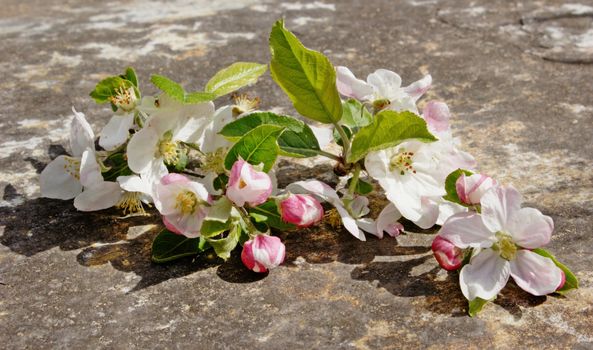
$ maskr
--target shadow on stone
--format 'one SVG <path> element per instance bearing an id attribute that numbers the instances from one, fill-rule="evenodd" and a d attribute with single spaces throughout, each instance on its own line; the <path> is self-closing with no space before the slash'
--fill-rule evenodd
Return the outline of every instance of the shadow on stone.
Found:
<path id="1" fill-rule="evenodd" d="M 268 273 L 257 273 L 247 269 L 243 264 L 240 257 L 241 253 L 240 250 L 235 250 L 227 261 L 219 265 L 217 269 L 217 275 L 223 280 L 227 282 L 234 283 L 250 283 L 258 281 L 263 279 L 267 277 Z"/>

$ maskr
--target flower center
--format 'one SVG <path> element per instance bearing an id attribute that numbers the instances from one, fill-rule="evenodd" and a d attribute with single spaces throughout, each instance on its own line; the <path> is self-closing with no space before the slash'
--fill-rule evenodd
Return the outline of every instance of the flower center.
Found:
<path id="1" fill-rule="evenodd" d="M 377 112 L 382 110 L 387 107 L 391 104 L 391 101 L 389 99 L 385 98 L 381 98 L 373 101 L 372 103 L 374 111 Z"/>
<path id="2" fill-rule="evenodd" d="M 415 174 L 416 172 L 412 165 L 413 161 L 412 157 L 414 156 L 414 152 L 407 152 L 404 150 L 391 158 L 390 163 L 390 171 L 396 171 L 400 173 L 400 175 L 405 175 L 406 172 L 411 172 Z"/>
<path id="3" fill-rule="evenodd" d="M 184 214 L 192 214 L 195 210 L 198 204 L 198 200 L 195 194 L 188 190 L 186 190 L 179 193 L 176 198 L 176 203 L 175 208 L 180 210 Z"/>
<path id="4" fill-rule="evenodd" d="M 80 165 L 81 167 L 80 159 L 75 158 L 71 157 L 65 157 L 66 163 L 63 167 L 65 172 L 77 180 L 80 180 Z"/>
<path id="5" fill-rule="evenodd" d="M 498 240 L 493 246 L 494 250 L 499 252 L 500 256 L 504 259 L 510 261 L 514 259 L 516 255 L 518 249 L 517 245 L 513 242 L 512 237 L 508 234 L 504 232 L 497 232 L 495 236 Z"/>
<path id="6" fill-rule="evenodd" d="M 330 226 L 334 228 L 338 228 L 342 226 L 342 221 L 341 217 L 335 208 L 333 208 L 326 212 L 325 217 Z"/>
<path id="7" fill-rule="evenodd" d="M 165 163 L 171 165 L 176 164 L 179 160 L 179 155 L 180 151 L 178 147 L 178 143 L 172 140 L 173 136 L 171 131 L 167 131 L 163 136 L 163 138 L 159 141 L 158 146 L 157 158 L 159 156 L 163 157 Z"/>
<path id="8" fill-rule="evenodd" d="M 145 215 L 145 211 L 140 200 L 140 192 L 125 192 L 122 197 L 120 201 L 116 205 L 118 208 L 123 210 L 123 214 L 126 215 L 126 213 L 132 214 L 136 214 Z"/>
<path id="9" fill-rule="evenodd" d="M 200 159 L 201 163 L 200 168 L 204 171 L 209 172 L 213 172 L 217 174 L 222 174 L 225 172 L 224 163 L 225 150 L 222 148 L 220 148 L 214 152 L 204 154 Z"/>
<path id="10" fill-rule="evenodd" d="M 236 117 L 244 113 L 256 110 L 260 103 L 259 97 L 252 98 L 245 94 L 236 94 L 231 98 L 233 98 L 234 104 L 232 111 L 233 113 L 233 117 Z"/>
<path id="11" fill-rule="evenodd" d="M 135 108 L 137 99 L 133 88 L 125 89 L 124 86 L 120 86 L 120 87 L 116 89 L 116 94 L 110 97 L 110 101 L 116 106 L 120 108 L 125 111 L 130 111 Z"/>

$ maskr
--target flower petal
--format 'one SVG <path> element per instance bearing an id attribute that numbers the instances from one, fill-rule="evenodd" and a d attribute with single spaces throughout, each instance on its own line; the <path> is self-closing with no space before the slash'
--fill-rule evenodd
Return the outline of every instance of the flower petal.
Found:
<path id="1" fill-rule="evenodd" d="M 306 180 L 304 181 L 300 181 L 290 184 L 285 188 L 289 191 L 296 194 L 307 194 L 307 193 L 315 195 L 320 200 L 329 202 L 335 205 L 336 202 L 341 204 L 341 200 L 335 190 L 328 185 L 320 181 L 316 180 Z"/>
<path id="2" fill-rule="evenodd" d="M 481 208 L 484 224 L 493 232 L 499 231 L 505 228 L 507 222 L 515 212 L 520 210 L 522 199 L 520 194 L 514 187 L 510 186 L 505 187 L 501 186 L 495 186 L 486 192 L 481 199 Z"/>
<path id="3" fill-rule="evenodd" d="M 72 110 L 74 114 L 71 125 L 70 132 L 70 144 L 72 155 L 80 157 L 84 151 L 88 148 L 94 149 L 94 139 L 95 137 L 90 125 L 87 121 L 84 114 L 76 111 L 72 106 Z"/>
<path id="4" fill-rule="evenodd" d="M 532 208 L 523 208 L 514 213 L 508 221 L 505 230 L 512 235 L 514 242 L 523 248 L 532 249 L 538 248 L 544 246 L 549 243 L 554 226 L 553 220 L 548 216 L 543 215 L 539 210 Z"/>
<path id="5" fill-rule="evenodd" d="M 510 263 L 497 255 L 499 254 L 490 249 L 485 249 L 472 258 L 469 264 L 465 265 L 460 272 L 460 286 L 463 294 L 470 301 L 478 297 L 487 300 L 492 300 L 506 284 L 510 275 Z"/>
<path id="6" fill-rule="evenodd" d="M 93 149 L 88 149 L 83 152 L 81 160 L 80 173 L 80 180 L 81 184 L 85 187 L 91 187 L 104 182 L 99 165 L 96 159 L 95 153 Z"/>
<path id="7" fill-rule="evenodd" d="M 347 210 L 340 204 L 336 204 L 332 203 L 336 209 L 342 220 L 343 225 L 346 229 L 349 232 L 355 237 L 362 241 L 367 241 L 363 231 L 360 230 L 355 219 L 351 217 Z"/>
<path id="8" fill-rule="evenodd" d="M 375 91 L 375 98 L 384 98 L 388 99 L 392 101 L 401 98 L 403 94 L 403 90 L 401 88 L 401 77 L 394 72 L 384 69 L 378 69 L 373 73 L 369 74 L 367 78 L 367 82 L 374 87 Z"/>
<path id="9" fill-rule="evenodd" d="M 149 170 L 153 161 L 155 160 L 155 155 L 157 151 L 157 146 L 160 136 L 155 129 L 149 126 L 146 126 L 138 132 L 134 134 L 127 146 L 128 165 L 131 170 L 137 173 L 141 173 Z"/>
<path id="10" fill-rule="evenodd" d="M 423 110 L 422 116 L 427 123 L 430 129 L 440 133 L 449 129 L 449 125 L 450 113 L 448 106 L 443 102 L 437 101 L 431 101 L 426 104 Z"/>
<path id="11" fill-rule="evenodd" d="M 333 133 L 332 129 L 325 127 L 319 127 L 311 125 L 309 125 L 309 126 L 317 140 L 320 148 L 322 150 L 330 144 L 333 140 Z"/>
<path id="12" fill-rule="evenodd" d="M 398 222 L 402 215 L 393 203 L 389 203 L 380 213 L 378 217 L 376 222 L 377 228 L 377 232 L 376 236 L 379 238 L 383 238 L 383 231 L 387 232 L 390 236 L 395 237 L 403 230 L 403 226 Z"/>
<path id="13" fill-rule="evenodd" d="M 519 287 L 533 295 L 545 295 L 554 292 L 560 284 L 563 277 L 563 273 L 554 263 L 551 259 L 547 258 L 528 250 L 519 250 L 515 259 L 510 263 L 511 275 Z"/>
<path id="14" fill-rule="evenodd" d="M 336 69 L 336 84 L 338 90 L 342 95 L 360 100 L 364 100 L 370 97 L 373 93 L 373 87 L 368 84 L 362 80 L 356 78 L 352 72 L 346 67 L 338 66 Z"/>
<path id="15" fill-rule="evenodd" d="M 413 222 L 422 229 L 428 229 L 432 227 L 436 222 L 439 216 L 439 204 L 435 201 L 427 197 L 422 197 L 421 202 L 421 217 L 417 220 Z"/>
<path id="16" fill-rule="evenodd" d="M 74 207 L 81 211 L 95 211 L 109 208 L 117 204 L 121 198 L 122 191 L 118 183 L 114 182 L 106 182 L 106 181 L 94 186 L 85 188 L 85 190 L 74 199 Z"/>
<path id="17" fill-rule="evenodd" d="M 41 173 L 40 178 L 40 183 L 41 195 L 46 198 L 63 199 L 63 200 L 72 199 L 82 191 L 82 185 L 78 179 L 79 175 L 80 160 L 79 159 L 61 155 L 48 164 Z"/>
<path id="18" fill-rule="evenodd" d="M 439 235 L 461 248 L 466 248 L 470 247 L 477 248 L 489 248 L 496 240 L 494 233 L 489 230 L 484 224 L 481 216 L 474 212 L 463 212 L 454 215 L 448 218 L 439 231 Z"/>
<path id="19" fill-rule="evenodd" d="M 427 75 L 419 80 L 413 83 L 408 86 L 403 88 L 404 92 L 408 94 L 413 100 L 415 102 L 430 89 L 432 83 L 432 79 L 431 75 Z"/>
<path id="20" fill-rule="evenodd" d="M 125 115 L 114 115 L 103 129 L 100 136 L 99 143 L 100 146 L 109 151 L 113 150 L 126 142 L 129 135 L 129 130 L 134 124 L 134 113 L 130 113 Z"/>

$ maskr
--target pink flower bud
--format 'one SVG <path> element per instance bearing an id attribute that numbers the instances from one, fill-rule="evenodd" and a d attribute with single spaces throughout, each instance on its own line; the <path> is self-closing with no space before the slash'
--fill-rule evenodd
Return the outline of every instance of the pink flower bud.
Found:
<path id="1" fill-rule="evenodd" d="M 449 241 L 437 235 L 433 241 L 432 246 L 432 250 L 435 257 L 440 266 L 446 270 L 450 271 L 455 270 L 461 267 L 463 259 L 463 254 L 462 250 L 454 245 Z"/>
<path id="2" fill-rule="evenodd" d="M 561 281 L 559 285 L 556 289 L 556 291 L 557 291 L 563 288 L 565 284 L 566 280 L 566 276 L 564 272 L 564 271 L 561 270 Z"/>
<path id="3" fill-rule="evenodd" d="M 252 165 L 239 158 L 233 165 L 231 170 L 231 174 L 227 188 L 226 196 L 238 206 L 244 206 L 246 202 L 251 206 L 256 206 L 265 202 L 272 192 L 272 182 L 269 176 L 264 172 L 255 170 Z"/>
<path id="4" fill-rule="evenodd" d="M 281 216 L 283 221 L 297 225 L 299 227 L 308 227 L 318 222 L 323 218 L 324 212 L 322 207 L 318 200 L 310 195 L 304 194 L 291 194 L 288 198 L 282 201 L 280 205 Z"/>
<path id="5" fill-rule="evenodd" d="M 466 204 L 479 204 L 482 196 L 491 188 L 497 184 L 495 180 L 488 176 L 480 174 L 475 174 L 468 176 L 462 174 L 456 182 L 456 191 L 461 201 Z"/>
<path id="6" fill-rule="evenodd" d="M 255 236 L 252 240 L 245 242 L 241 256 L 242 261 L 245 266 L 254 272 L 263 273 L 270 269 L 277 267 L 284 261 L 285 255 L 285 246 L 278 237 L 260 234 Z"/>

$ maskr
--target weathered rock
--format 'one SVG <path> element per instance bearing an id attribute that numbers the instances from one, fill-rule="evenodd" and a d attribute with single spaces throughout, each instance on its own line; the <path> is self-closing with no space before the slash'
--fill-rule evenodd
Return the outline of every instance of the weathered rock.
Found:
<path id="1" fill-rule="evenodd" d="M 343 348 L 482 347 L 593 348 L 593 294 L 591 264 L 593 252 L 593 136 L 591 2 L 577 1 L 567 6 L 561 0 L 532 2 L 427 0 L 322 2 L 238 1 L 34 1 L 4 0 L 0 14 L 0 96 L 4 102 L 0 115 L 0 186 L 3 190 L 0 214 L 0 342 L 7 348 L 265 348 Z M 108 121 L 109 109 L 94 104 L 87 94 L 98 80 L 131 65 L 137 68 L 145 93 L 155 92 L 148 82 L 148 73 L 164 73 L 192 88 L 199 89 L 213 72 L 237 60 L 268 61 L 267 35 L 272 23 L 282 15 L 307 46 L 323 50 L 335 64 L 345 65 L 361 76 L 383 67 L 400 72 L 407 83 L 430 71 L 436 84 L 427 97 L 447 101 L 455 115 L 454 126 L 466 149 L 476 156 L 483 171 L 522 190 L 527 202 L 555 219 L 556 230 L 549 248 L 577 273 L 582 287 L 565 298 L 529 296 L 512 284 L 476 318 L 466 317 L 466 304 L 453 275 L 440 270 L 429 252 L 433 231 L 421 232 L 408 224 L 409 234 L 393 239 L 358 241 L 345 232 L 323 226 L 282 235 L 287 245 L 287 264 L 264 277 L 244 270 L 237 256 L 223 264 L 209 257 L 160 265 L 150 263 L 150 242 L 159 229 L 158 217 L 120 220 L 116 211 L 85 214 L 76 212 L 71 203 L 39 198 L 37 175 L 51 159 L 65 151 L 71 104 L 87 114 L 96 131 Z M 313 175 L 334 182 L 330 164 L 304 161 L 280 163 L 284 183 Z M 265 107 L 292 112 L 289 101 L 268 77 L 247 90 L 262 97 Z M 378 209 L 383 200 L 377 198 L 373 205 Z"/>

